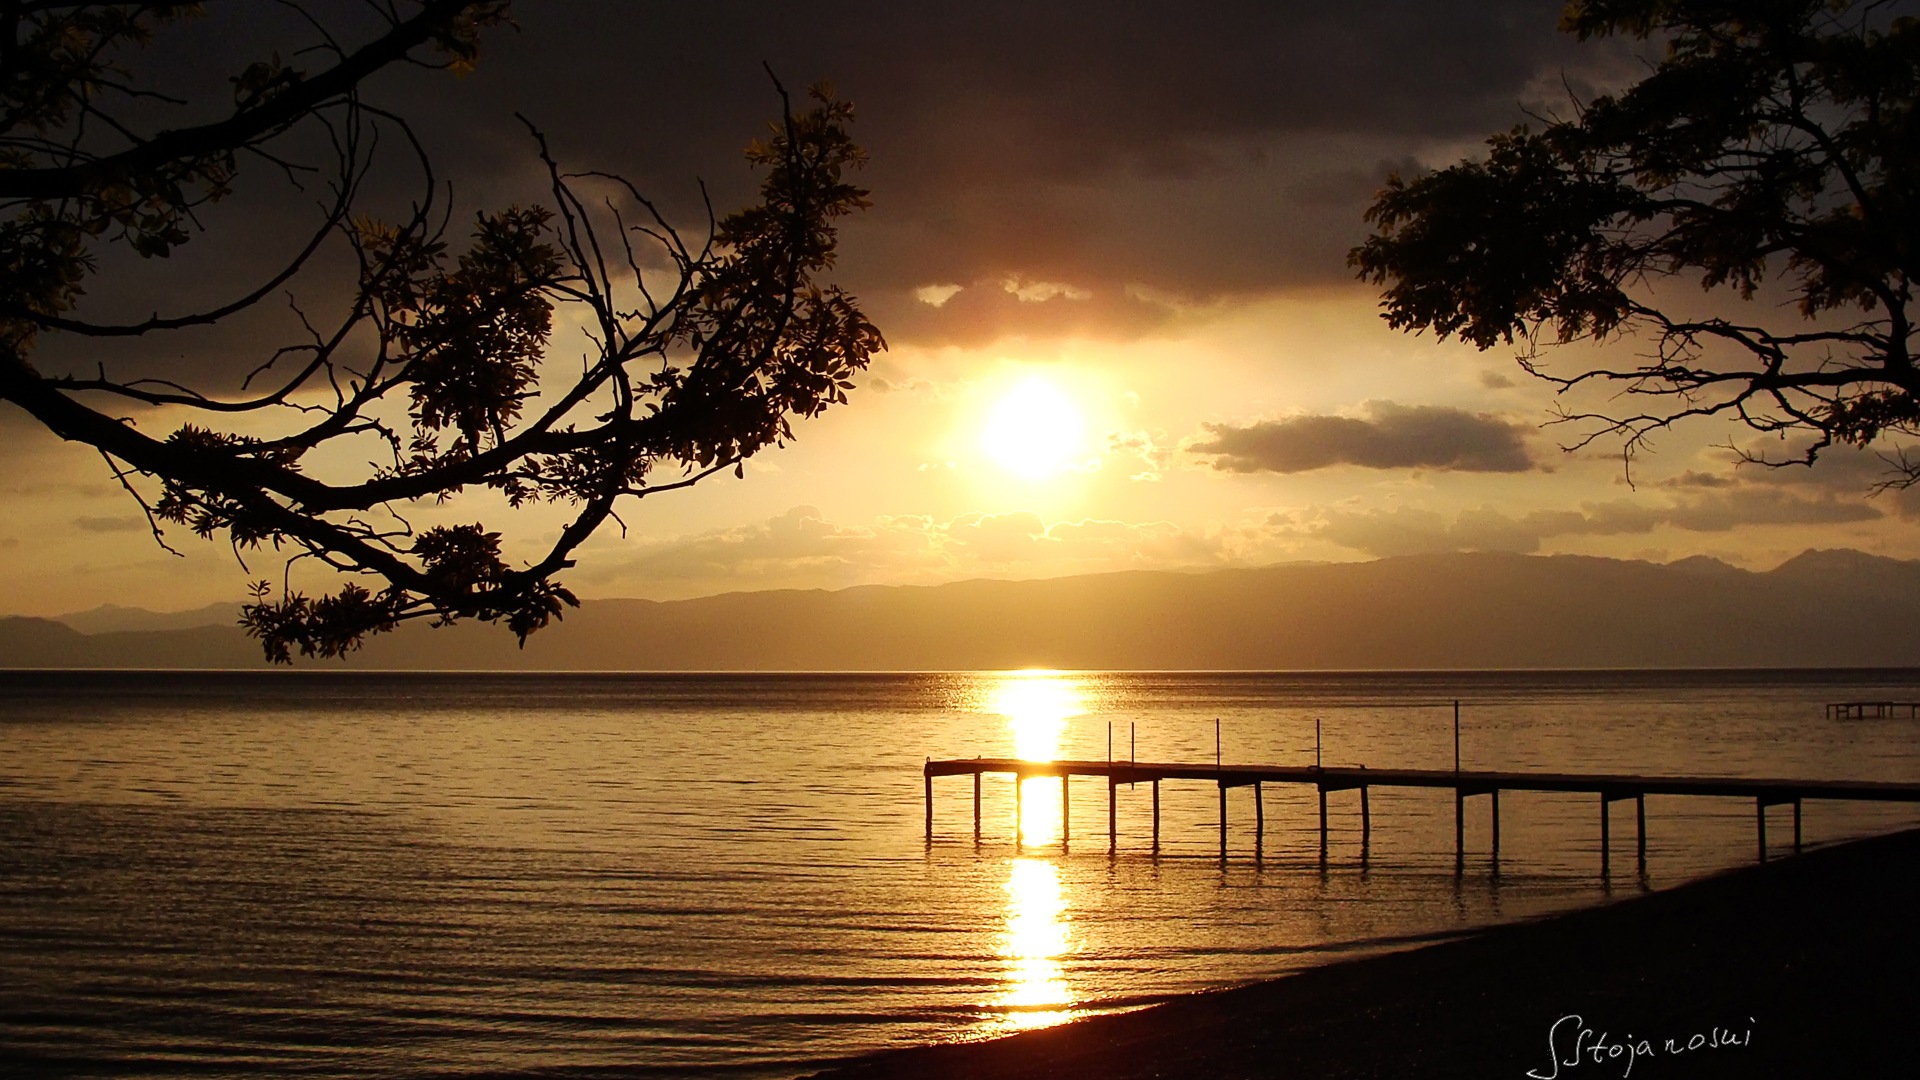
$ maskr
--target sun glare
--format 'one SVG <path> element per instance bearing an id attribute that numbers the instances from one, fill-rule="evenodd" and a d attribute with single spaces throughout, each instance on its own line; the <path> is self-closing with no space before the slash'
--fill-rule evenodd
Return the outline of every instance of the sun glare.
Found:
<path id="1" fill-rule="evenodd" d="M 1014 859 L 1005 888 L 1007 895 L 1006 928 L 998 947 L 1008 972 L 1008 985 L 997 1003 L 1007 1011 L 1006 1022 L 1014 1028 L 1044 1027 L 1070 1019 L 1074 996 L 1067 982 L 1062 958 L 1072 950 L 1065 892 L 1057 867 L 1038 859 Z"/>
<path id="2" fill-rule="evenodd" d="M 988 695 L 986 711 L 1005 717 L 1013 737 L 1017 757 L 1033 761 L 1051 761 L 1057 756 L 1068 719 L 1084 714 L 1085 708 L 1076 679 L 1053 671 L 1008 672 Z"/>
<path id="3" fill-rule="evenodd" d="M 1088 455 L 1085 418 L 1081 407 L 1055 383 L 1038 375 L 1023 379 L 1002 394 L 989 411 L 980 444 L 990 458 L 1007 471 L 1023 479 L 1037 481 L 1050 479 L 1079 466 Z"/>

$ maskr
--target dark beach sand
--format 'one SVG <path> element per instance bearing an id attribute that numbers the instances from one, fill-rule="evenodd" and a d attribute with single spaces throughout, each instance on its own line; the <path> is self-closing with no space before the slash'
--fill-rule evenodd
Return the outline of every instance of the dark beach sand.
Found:
<path id="1" fill-rule="evenodd" d="M 1561 1078 L 1920 1077 L 1920 830 L 1836 846 L 1719 875 L 1675 889 L 1414 950 L 1335 964 L 1270 982 L 1184 998 L 1152 1008 L 984 1042 L 916 1048 L 857 1059 L 817 1076 L 842 1080 L 891 1078 L 1384 1077 Z M 1615 1049 L 1567 1065 L 1579 1024 L 1562 1025 L 1557 1069 L 1548 1050 L 1549 1029 L 1571 1013 Z M 1712 1038 L 1717 1028 L 1749 1043 L 1679 1052 L 1696 1033 Z M 1622 1046 L 1629 1036 L 1651 1052 L 1636 1054 Z"/>

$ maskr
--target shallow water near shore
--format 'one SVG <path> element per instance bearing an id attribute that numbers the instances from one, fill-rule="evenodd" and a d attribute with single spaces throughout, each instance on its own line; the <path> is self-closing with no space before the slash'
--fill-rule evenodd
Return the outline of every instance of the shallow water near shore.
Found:
<path id="1" fill-rule="evenodd" d="M 974 842 L 970 781 L 936 780 L 935 838 L 923 838 L 921 763 L 928 757 L 1020 756 L 1212 761 L 1216 744 L 1227 763 L 1313 764 L 1317 719 L 1325 765 L 1451 768 L 1456 698 L 1465 768 L 1920 781 L 1920 720 L 1828 720 L 1826 702 L 1920 699 L 1920 671 L 1766 673 L 619 675 L 612 676 L 108 673 L 0 674 L 0 1057 L 77 1075 L 473 1075 L 508 1072 L 793 1075 L 826 1060 L 885 1047 L 988 1035 L 1251 979 L 1679 882 L 1756 858 L 1754 807 L 1745 800 L 1648 798 L 1647 867 L 1635 866 L 1632 805 L 1615 805 L 1611 876 L 1601 876 L 1598 801 L 1590 796 L 1504 794 L 1499 873 L 1489 864 L 1486 800 L 1469 800 L 1466 874 L 1455 876 L 1450 793 L 1374 790 L 1372 844 L 1361 865 L 1357 795 L 1335 793 L 1328 861 L 1321 866 L 1314 792 L 1268 788 L 1257 863 L 1251 791 L 1230 793 L 1229 861 L 1219 862 L 1216 791 L 1206 783 L 1164 784 L 1162 850 L 1153 858 L 1148 789 L 1119 789 L 1117 853 L 1107 851 L 1104 783 L 1076 781 L 1063 845 L 1059 780 L 1029 779 L 1017 847 L 1012 781 L 990 777 L 983 788 L 983 836 Z M 1814 844 L 1919 823 L 1914 809 L 1808 802 L 1804 836 Z M 1777 807 L 1768 826 L 1777 852 L 1790 848 L 1791 811 Z"/>

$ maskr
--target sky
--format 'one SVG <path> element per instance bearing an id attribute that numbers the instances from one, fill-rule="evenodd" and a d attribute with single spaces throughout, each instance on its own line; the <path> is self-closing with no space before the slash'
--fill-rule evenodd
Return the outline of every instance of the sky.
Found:
<path id="1" fill-rule="evenodd" d="M 699 225 L 702 181 L 721 211 L 749 200 L 754 178 L 740 153 L 779 108 L 766 68 L 795 89 L 825 78 L 855 109 L 873 207 L 845 223 L 834 279 L 855 294 L 890 342 L 843 405 L 797 426 L 797 441 L 694 488 L 643 500 L 584 546 L 564 581 L 583 597 L 681 598 L 743 589 L 823 588 L 1148 569 L 1189 570 L 1474 549 L 1671 561 L 1701 554 L 1758 570 L 1810 548 L 1850 547 L 1900 558 L 1920 558 L 1920 497 L 1871 491 L 1884 466 L 1872 453 L 1830 453 L 1814 470 L 1736 466 L 1737 450 L 1787 456 L 1796 446 L 1711 420 L 1669 431 L 1627 469 L 1616 441 L 1563 450 L 1585 432 L 1554 415 L 1609 406 L 1605 397 L 1559 398 L 1501 348 L 1486 351 L 1387 329 L 1372 288 L 1353 279 L 1345 253 L 1368 235 L 1363 213 L 1387 175 L 1444 166 L 1476 153 L 1485 137 L 1632 79 L 1644 60 L 1622 42 L 1577 43 L 1556 32 L 1557 4 L 1540 0 L 1441 5 L 1395 0 L 1339 5 L 1054 3 L 645 5 L 607 0 L 520 2 L 514 27 L 489 32 L 474 72 L 388 71 L 367 95 L 412 122 L 461 214 L 543 198 L 539 161 L 517 113 L 541 129 L 564 164 L 625 175 L 677 221 Z M 10 569 L 0 611 L 48 616 L 109 603 L 171 611 L 242 598 L 248 581 L 284 573 L 279 556 L 248 556 L 176 530 L 169 555 L 96 453 L 62 443 L 0 405 L 0 557 Z M 312 205 L 258 168 L 241 174 L 238 195 L 204 215 L 205 233 L 163 265 L 103 256 L 87 314 L 143 313 L 230 294 L 301 241 Z M 130 63 L 193 101 L 218 103 L 218 77 L 272 51 L 291 58 L 312 32 L 273 10 L 216 5 L 210 18 L 167 33 Z M 40 362 L 229 382 L 299 329 L 280 308 L 101 356 L 92 342 L 48 341 Z M 419 521 L 483 521 L 524 558 L 558 525 L 544 510 L 514 514 L 480 494 L 418 509 Z M 324 260 L 291 286 L 304 308 L 339 300 L 339 263 Z M 1583 345 L 1549 357 L 1570 372 L 1598 358 Z M 562 368 L 577 352 L 563 325 L 549 356 Z M 330 584 L 309 566 L 293 582 L 314 592 Z M 166 430 L 180 418 L 142 415 L 134 421 Z"/>

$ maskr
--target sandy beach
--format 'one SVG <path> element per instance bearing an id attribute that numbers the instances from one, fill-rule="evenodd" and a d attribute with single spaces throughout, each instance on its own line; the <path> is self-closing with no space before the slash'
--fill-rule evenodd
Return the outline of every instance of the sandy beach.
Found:
<path id="1" fill-rule="evenodd" d="M 1920 896 L 1920 830 L 1834 846 L 1721 874 L 1682 887 L 1409 951 L 1343 962 L 1265 983 L 1202 994 L 1133 1012 L 982 1042 L 925 1047 L 872 1055 L 814 1075 L 821 1080 L 881 1080 L 887 1078 L 1455 1077 L 1572 1080 L 1591 1078 L 1911 1075 L 1920 1052 L 1910 1041 L 1920 943 L 1913 921 Z"/>

